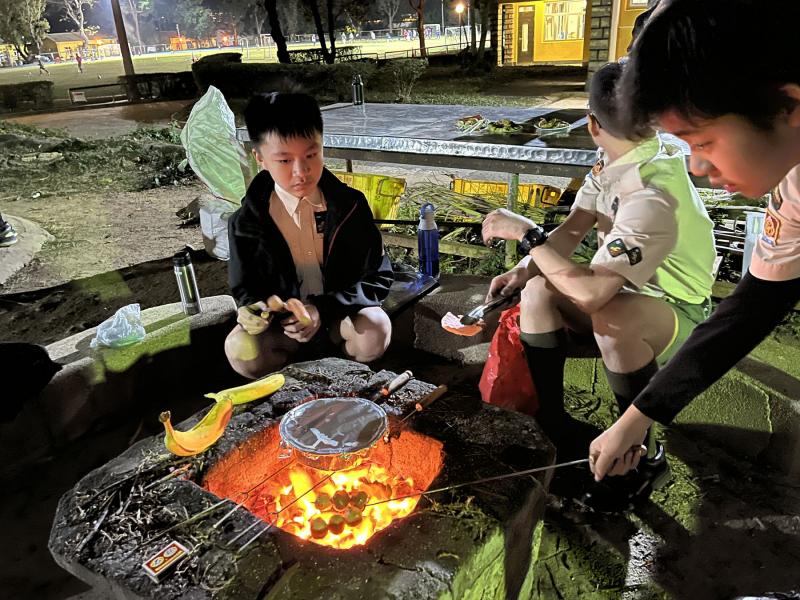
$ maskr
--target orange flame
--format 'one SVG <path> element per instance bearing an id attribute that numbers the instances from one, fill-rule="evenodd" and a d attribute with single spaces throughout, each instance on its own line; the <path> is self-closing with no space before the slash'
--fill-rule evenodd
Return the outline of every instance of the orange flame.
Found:
<path id="1" fill-rule="evenodd" d="M 276 519 L 275 524 L 282 529 L 302 539 L 343 550 L 363 544 L 377 532 L 387 527 L 393 520 L 405 517 L 412 512 L 419 500 L 418 496 L 383 502 L 391 498 L 413 493 L 417 491 L 411 478 L 402 478 L 371 462 L 351 470 L 335 472 L 329 479 L 315 487 L 325 476 L 323 472 L 296 465 L 270 482 L 258 492 L 262 500 L 256 504 L 263 507 L 259 516 L 270 522 Z"/>

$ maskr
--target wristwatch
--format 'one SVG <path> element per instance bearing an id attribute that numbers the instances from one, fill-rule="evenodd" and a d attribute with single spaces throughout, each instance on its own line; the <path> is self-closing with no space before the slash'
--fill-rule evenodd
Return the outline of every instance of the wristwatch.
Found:
<path id="1" fill-rule="evenodd" d="M 548 235 L 542 227 L 538 225 L 535 225 L 525 233 L 522 239 L 519 243 L 519 247 L 520 251 L 527 255 L 532 249 L 545 243 L 548 239 Z"/>

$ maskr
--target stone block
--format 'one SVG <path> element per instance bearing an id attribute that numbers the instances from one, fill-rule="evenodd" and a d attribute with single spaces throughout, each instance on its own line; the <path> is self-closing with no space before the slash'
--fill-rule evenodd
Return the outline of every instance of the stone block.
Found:
<path id="1" fill-rule="evenodd" d="M 204 540 L 189 563 L 156 585 L 145 576 L 140 564 L 166 542 L 157 532 L 217 501 L 217 497 L 201 486 L 215 464 L 223 474 L 231 473 L 232 461 L 245 461 L 248 474 L 259 464 L 251 438 L 276 425 L 278 417 L 307 399 L 309 392 L 333 397 L 348 391 L 363 396 L 395 375 L 390 372 L 373 373 L 364 365 L 336 358 L 290 365 L 283 372 L 288 384 L 269 399 L 238 407 L 221 440 L 205 453 L 189 481 L 174 479 L 164 482 L 157 492 L 136 497 L 133 503 L 111 499 L 113 517 L 97 523 L 93 513 L 102 508 L 100 496 L 91 501 L 92 492 L 124 484 L 132 473 L 147 474 L 137 480 L 141 486 L 167 472 L 176 461 L 165 460 L 161 435 L 143 440 L 106 465 L 86 476 L 60 500 L 48 547 L 59 565 L 94 587 L 105 597 L 126 598 L 270 598 L 274 600 L 335 597 L 415 599 L 500 598 L 530 598 L 532 562 L 538 554 L 538 525 L 543 515 L 548 477 L 543 474 L 468 485 L 439 496 L 371 538 L 366 545 L 341 552 L 304 541 L 276 527 L 262 533 L 246 552 L 236 552 L 241 542 L 225 545 L 247 527 L 264 523 L 245 508 L 233 512 L 222 527 L 211 527 L 227 508 L 172 533 L 177 539 L 195 544 Z M 424 411 L 407 424 L 409 429 L 434 439 L 445 449 L 444 467 L 431 485 L 437 487 L 553 463 L 554 452 L 531 417 L 482 404 L 478 398 L 461 396 L 437 400 L 436 410 Z M 391 416 L 398 416 L 432 389 L 433 385 L 415 380 L 384 405 Z M 104 533 L 114 532 L 128 509 L 131 527 L 109 547 Z M 373 450 L 392 456 L 398 446 Z M 199 419 L 199 414 L 178 426 L 182 429 Z M 91 518 L 76 518 L 76 513 L 89 514 Z"/>
<path id="2" fill-rule="evenodd" d="M 238 378 L 228 365 L 223 352 L 223 340 L 232 326 L 235 314 L 235 305 L 230 295 L 203 298 L 203 313 L 189 317 L 183 315 L 180 303 L 158 306 L 142 311 L 142 320 L 147 334 L 142 342 L 123 348 L 90 348 L 90 340 L 96 336 L 96 327 L 48 345 L 47 350 L 53 360 L 63 365 L 30 408 L 11 425 L 22 423 L 21 419 L 38 423 L 30 430 L 38 433 L 26 444 L 27 458 L 42 453 L 52 444 L 61 444 L 77 438 L 106 418 L 142 410 L 146 402 L 165 403 L 173 396 L 186 390 L 211 391 L 211 386 L 228 383 Z M 0 446 L 0 456 L 11 449 L 12 437 L 3 436 Z"/>
<path id="3" fill-rule="evenodd" d="M 446 275 L 441 277 L 439 287 L 419 301 L 414 307 L 413 316 L 414 348 L 465 364 L 480 364 L 486 361 L 490 342 L 498 323 L 499 313 L 488 315 L 486 328 L 478 336 L 468 337 L 458 336 L 444 331 L 441 327 L 441 319 L 448 311 L 457 315 L 464 314 L 484 301 L 491 279 L 487 277 Z"/>

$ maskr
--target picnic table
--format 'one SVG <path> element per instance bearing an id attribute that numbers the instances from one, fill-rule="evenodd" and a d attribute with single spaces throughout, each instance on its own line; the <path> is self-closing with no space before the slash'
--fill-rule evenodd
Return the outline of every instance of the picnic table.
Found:
<path id="1" fill-rule="evenodd" d="M 523 107 L 398 104 L 362 104 L 340 103 L 322 107 L 324 127 L 323 143 L 326 157 L 346 159 L 348 171 L 352 171 L 352 160 L 426 166 L 438 168 L 454 168 L 506 173 L 508 177 L 507 208 L 515 212 L 520 174 L 583 178 L 597 161 L 597 149 L 587 129 L 587 110 L 546 107 Z M 491 121 L 509 119 L 523 126 L 517 133 L 462 132 L 456 125 L 457 119 L 478 114 Z M 568 135 L 542 135 L 533 125 L 541 117 L 560 119 L 570 124 Z M 668 139 L 681 147 L 689 158 L 689 146 L 674 136 L 665 135 Z M 508 243 L 506 252 L 508 262 L 515 258 L 515 243 Z M 245 127 L 236 132 L 241 141 L 250 141 Z M 693 179 L 701 187 L 711 187 L 706 180 Z"/>

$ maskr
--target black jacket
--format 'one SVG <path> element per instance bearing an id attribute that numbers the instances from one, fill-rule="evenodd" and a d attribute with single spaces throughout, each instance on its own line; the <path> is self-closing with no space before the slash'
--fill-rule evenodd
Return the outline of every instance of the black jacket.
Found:
<path id="1" fill-rule="evenodd" d="M 338 318 L 354 314 L 363 307 L 380 306 L 388 295 L 393 276 L 389 258 L 385 253 L 380 233 L 373 221 L 373 215 L 363 194 L 346 185 L 325 168 L 319 183 L 327 205 L 324 235 L 324 257 L 322 269 L 325 293 L 307 299 L 318 308 L 323 319 Z M 230 217 L 228 229 L 230 252 L 228 270 L 231 293 L 240 307 L 277 295 L 283 299 L 300 297 L 300 285 L 289 247 L 269 213 L 269 201 L 275 184 L 267 170 L 259 173 L 251 183 L 240 208 Z"/>

